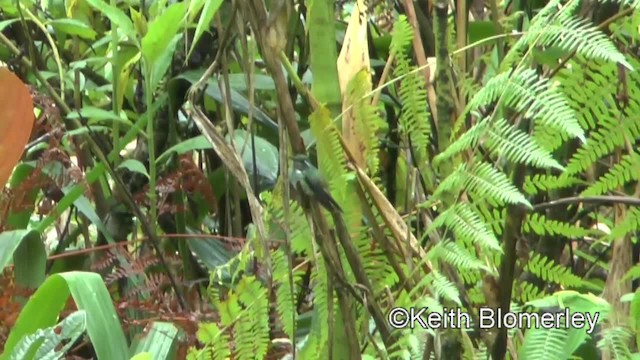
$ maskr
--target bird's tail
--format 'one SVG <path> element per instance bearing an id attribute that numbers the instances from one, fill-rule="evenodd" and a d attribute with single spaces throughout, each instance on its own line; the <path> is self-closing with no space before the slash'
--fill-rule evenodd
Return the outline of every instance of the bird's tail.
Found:
<path id="1" fill-rule="evenodd" d="M 330 212 L 332 212 L 336 211 L 340 213 L 344 213 L 341 207 L 329 193 L 326 193 L 322 195 L 324 196 L 320 196 L 319 201 L 322 206 Z"/>

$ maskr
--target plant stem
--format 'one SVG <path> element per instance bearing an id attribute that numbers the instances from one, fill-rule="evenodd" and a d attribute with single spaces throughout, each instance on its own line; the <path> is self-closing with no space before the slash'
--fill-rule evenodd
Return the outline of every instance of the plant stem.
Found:
<path id="1" fill-rule="evenodd" d="M 149 160 L 149 213 L 149 220 L 151 224 L 155 224 L 157 217 L 157 210 L 156 177 L 157 175 L 155 145 L 154 122 L 153 91 L 152 85 L 152 67 L 150 63 L 145 63 L 145 101 L 148 113 L 147 130 L 147 144 Z M 154 232 L 155 234 L 155 226 L 152 226 Z"/>
<path id="2" fill-rule="evenodd" d="M 120 67 L 118 61 L 118 38 L 117 34 L 118 28 L 116 22 L 111 22 L 111 49 L 112 81 L 112 110 L 116 116 L 120 116 L 120 108 L 118 91 Z M 113 148 L 119 148 L 120 132 L 118 121 L 113 121 L 112 124 Z M 115 0 L 110 0 L 111 6 L 115 8 L 117 5 Z"/>

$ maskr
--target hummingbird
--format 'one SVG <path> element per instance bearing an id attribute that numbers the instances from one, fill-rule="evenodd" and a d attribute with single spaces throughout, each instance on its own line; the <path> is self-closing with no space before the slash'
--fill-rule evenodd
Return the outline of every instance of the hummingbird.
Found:
<path id="1" fill-rule="evenodd" d="M 307 156 L 303 154 L 297 154 L 292 157 L 293 163 L 293 167 L 290 179 L 295 188 L 298 183 L 306 195 L 319 203 L 330 212 L 338 211 L 342 213 L 342 209 L 331 195 L 327 184 L 318 169 L 312 164 Z"/>

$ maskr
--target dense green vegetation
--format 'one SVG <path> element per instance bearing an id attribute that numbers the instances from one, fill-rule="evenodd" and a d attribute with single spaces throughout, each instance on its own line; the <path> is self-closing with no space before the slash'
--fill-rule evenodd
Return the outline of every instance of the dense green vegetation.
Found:
<path id="1" fill-rule="evenodd" d="M 2 359 L 96 358 L 101 359 L 556 359 L 628 359 L 640 357 L 640 246 L 637 242 L 640 229 L 640 0 L 459 1 L 209 0 L 0 0 L 0 113 L 0 266 L 5 270 L 0 279 Z M 414 328 L 392 326 L 411 310 L 419 313 Z M 507 326 L 516 319 L 548 319 L 546 326 Z M 456 320 L 444 327 L 437 320 L 449 314 Z M 482 315 L 502 313 L 500 325 Z"/>

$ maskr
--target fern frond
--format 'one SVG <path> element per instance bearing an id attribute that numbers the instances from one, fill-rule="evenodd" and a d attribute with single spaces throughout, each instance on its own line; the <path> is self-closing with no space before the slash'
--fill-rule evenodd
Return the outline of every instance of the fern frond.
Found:
<path id="1" fill-rule="evenodd" d="M 316 271 L 313 272 L 311 276 L 311 284 L 313 291 L 313 303 L 315 312 L 317 312 L 313 315 L 322 320 L 313 327 L 309 336 L 314 338 L 313 342 L 316 348 L 311 350 L 310 348 L 311 354 L 319 354 L 329 339 L 328 327 L 326 326 L 326 322 L 329 321 L 329 303 L 334 301 L 333 295 L 328 295 L 328 283 L 326 266 L 321 257 L 316 265 Z"/>
<path id="2" fill-rule="evenodd" d="M 424 332 L 421 328 L 414 330 L 409 328 L 395 330 L 398 340 L 393 347 L 387 349 L 388 358 L 393 359 L 413 359 L 415 351 L 423 346 L 424 340 L 416 334 L 424 335 L 428 334 L 435 335 L 433 329 L 426 328 Z M 430 280 L 425 277 L 409 294 L 403 289 L 399 294 L 395 302 L 397 306 L 405 308 L 415 307 L 418 308 L 428 308 L 428 312 L 442 313 L 443 309 L 442 305 L 435 299 L 428 295 L 424 295 L 427 291 L 426 289 Z"/>
<path id="3" fill-rule="evenodd" d="M 238 294 L 238 302 L 244 309 L 244 314 L 234 325 L 236 350 L 239 359 L 262 359 L 266 356 L 268 348 L 270 342 L 269 337 L 270 332 L 269 319 L 269 298 L 266 290 L 258 280 L 253 276 L 244 276 L 234 291 Z"/>
<path id="4" fill-rule="evenodd" d="M 539 145 L 526 133 L 508 124 L 506 120 L 502 119 L 491 121 L 488 119 L 484 119 L 473 127 L 452 144 L 444 151 L 434 158 L 434 163 L 437 164 L 442 161 L 445 161 L 457 153 L 463 151 L 468 150 L 475 146 L 482 140 L 484 140 L 484 146 L 490 151 L 492 155 L 500 155 L 515 163 L 530 165 L 542 168 L 552 168 L 563 169 L 563 167 L 553 158 L 549 152 L 545 150 Z"/>
<path id="5" fill-rule="evenodd" d="M 331 119 L 329 110 L 322 106 L 309 116 L 309 120 L 312 132 L 316 139 L 319 169 L 329 183 L 332 190 L 336 187 L 337 183 L 341 182 L 346 172 L 346 158 L 340 140 L 340 133 Z"/>
<path id="6" fill-rule="evenodd" d="M 444 192 L 458 191 L 467 191 L 475 197 L 482 198 L 490 201 L 497 205 L 502 205 L 506 203 L 513 204 L 522 204 L 530 208 L 531 205 L 506 176 L 505 174 L 497 170 L 487 163 L 482 162 L 475 165 L 469 166 L 463 163 L 449 176 L 445 179 L 435 191 L 433 196 L 436 198 Z"/>
<path id="7" fill-rule="evenodd" d="M 87 328 L 87 315 L 85 310 L 78 310 L 69 315 L 58 324 L 53 326 L 36 330 L 34 333 L 24 336 L 14 347 L 11 354 L 11 359 L 25 359 L 29 358 L 46 359 L 58 359 L 63 357 L 86 330 Z"/>
<path id="8" fill-rule="evenodd" d="M 570 64 L 567 68 L 561 70 L 557 77 L 560 83 L 560 88 L 565 96 L 569 104 L 575 112 L 580 125 L 586 130 L 591 130 L 595 129 L 600 119 L 616 118 L 617 110 L 609 105 L 615 104 L 615 94 L 617 90 L 617 67 L 613 64 L 600 61 L 589 61 L 578 55 Z M 598 99 L 601 101 L 593 101 L 593 99 Z"/>
<path id="9" fill-rule="evenodd" d="M 397 56 L 400 54 L 405 52 L 407 48 L 411 45 L 413 38 L 413 32 L 412 28 L 407 19 L 405 15 L 399 15 L 396 21 L 395 21 L 392 33 L 392 37 L 390 47 L 390 54 Z"/>
<path id="10" fill-rule="evenodd" d="M 570 160 L 566 168 L 566 175 L 573 175 L 585 170 L 591 166 L 597 161 L 603 157 L 612 153 L 615 149 L 623 146 L 625 141 L 625 136 L 624 125 L 630 121 L 623 121 L 623 127 L 621 132 L 620 120 L 612 117 L 608 118 L 600 119 L 599 124 L 601 126 L 590 134 L 590 141 L 582 146 Z"/>
<path id="11" fill-rule="evenodd" d="M 508 204 L 520 204 L 531 207 L 529 202 L 512 183 L 503 172 L 498 171 L 488 163 L 482 162 L 473 166 L 466 174 L 468 180 L 465 189 L 471 193 L 480 196 L 497 200 L 499 205 Z"/>
<path id="12" fill-rule="evenodd" d="M 539 254 L 531 253 L 529 260 L 525 266 L 525 270 L 545 281 L 547 281 L 567 287 L 574 287 L 572 288 L 588 285 L 590 284 L 572 273 L 570 269 L 556 264 L 551 260 Z"/>
<path id="13" fill-rule="evenodd" d="M 640 231 L 640 208 L 635 207 L 627 210 L 624 218 L 611 229 L 611 233 L 605 237 L 606 239 L 613 240 L 620 239 L 624 238 L 627 234 L 630 234 L 634 232 Z"/>
<path id="14" fill-rule="evenodd" d="M 204 346 L 200 351 L 194 348 L 190 349 L 189 354 L 195 359 L 203 359 L 224 360 L 231 357 L 230 340 L 229 335 L 220 329 L 216 323 L 200 323 L 199 328 L 196 334 L 198 341 L 202 343 Z"/>
<path id="15" fill-rule="evenodd" d="M 517 288 L 514 288 L 514 297 L 518 299 L 522 303 L 526 303 L 533 300 L 539 299 L 546 296 L 545 292 L 533 284 L 525 281 L 518 283 Z"/>
<path id="16" fill-rule="evenodd" d="M 364 227 L 358 231 L 353 231 L 357 234 L 355 237 L 354 242 L 362 259 L 366 275 L 370 280 L 374 288 L 374 296 L 388 288 L 392 288 L 399 282 L 399 277 L 389 263 L 386 254 L 379 248 L 374 248 L 371 242 L 371 238 Z"/>
<path id="17" fill-rule="evenodd" d="M 520 359 L 532 360 L 543 359 L 565 359 L 570 357 L 577 347 L 568 345 L 570 337 L 569 332 L 574 329 L 556 328 L 547 329 L 541 328 L 533 328 L 526 333 L 523 346 L 520 352 Z"/>
<path id="18" fill-rule="evenodd" d="M 632 334 L 626 329 L 622 327 L 611 327 L 602 331 L 601 339 L 597 343 L 598 348 L 609 355 L 611 359 L 629 359 L 633 358 L 628 344 L 632 336 Z"/>
<path id="19" fill-rule="evenodd" d="M 289 274 L 288 257 L 282 249 L 278 249 L 271 254 L 273 266 L 273 279 L 277 287 L 275 292 L 276 298 L 276 308 L 283 326 L 284 332 L 288 335 L 291 340 L 295 335 L 295 323 L 297 316 L 296 304 L 295 299 L 295 295 L 292 291 L 290 284 L 291 280 L 295 285 L 300 280 L 301 276 L 300 271 Z"/>
<path id="20" fill-rule="evenodd" d="M 633 68 L 627 61 L 624 55 L 619 51 L 611 40 L 600 30 L 593 26 L 588 19 L 572 17 L 562 11 L 557 18 L 558 24 L 547 25 L 544 29 L 537 29 L 530 32 L 529 36 L 533 39 L 537 39 L 536 45 L 556 46 L 566 51 L 574 51 L 588 59 L 601 60 L 621 64 L 630 69 Z"/>
<path id="21" fill-rule="evenodd" d="M 559 176 L 544 174 L 526 175 L 523 186 L 523 190 L 529 195 L 535 195 L 539 193 L 539 191 L 547 191 L 571 187 L 583 183 L 583 181 L 575 177 L 569 176 L 564 173 Z"/>
<path id="22" fill-rule="evenodd" d="M 463 247 L 452 241 L 448 240 L 443 241 L 438 243 L 427 253 L 427 257 L 433 260 L 442 260 L 454 266 L 459 271 L 479 270 L 490 271 L 488 267 L 473 254 Z"/>
<path id="23" fill-rule="evenodd" d="M 261 198 L 265 203 L 265 223 L 270 224 L 269 233 L 275 238 L 282 238 L 283 227 L 282 222 L 287 221 L 292 251 L 302 254 L 313 254 L 313 249 L 312 244 L 309 240 L 311 235 L 310 228 L 303 211 L 297 202 L 290 201 L 288 214 L 289 218 L 285 220 L 281 194 L 281 186 L 277 185 L 274 192 L 264 192 L 260 194 Z"/>
<path id="24" fill-rule="evenodd" d="M 636 153 L 630 153 L 622 156 L 619 163 L 610 168 L 607 173 L 602 176 L 582 193 L 582 196 L 589 196 L 600 195 L 623 186 L 632 181 L 636 181 L 640 180 L 640 160 L 640 156 Z"/>
<path id="25" fill-rule="evenodd" d="M 413 31 L 405 16 L 400 16 L 394 26 L 394 30 L 392 35 L 391 52 L 395 55 L 396 65 L 394 73 L 400 79 L 399 92 L 399 97 L 402 104 L 402 112 L 400 116 L 399 123 L 403 132 L 407 138 L 411 139 L 412 145 L 420 152 L 426 150 L 428 145 L 431 134 L 427 101 L 427 94 L 424 85 L 424 80 L 419 72 L 413 71 L 416 68 L 411 65 L 405 49 L 410 45 L 413 37 Z"/>
<path id="26" fill-rule="evenodd" d="M 625 57 L 617 49 L 610 39 L 587 20 L 570 15 L 575 8 L 571 6 L 559 11 L 560 0 L 549 1 L 532 21 L 530 28 L 524 36 L 519 39 L 504 59 L 502 67 L 506 68 L 512 66 L 524 52 L 535 46 L 558 47 L 568 52 L 573 51 L 591 60 L 603 60 L 621 64 L 631 68 Z"/>
<path id="27" fill-rule="evenodd" d="M 550 152 L 553 152 L 561 147 L 565 143 L 570 139 L 564 132 L 560 132 L 553 128 L 546 125 L 546 124 L 539 122 L 534 122 L 534 128 L 532 134 L 534 141 L 544 149 Z"/>
<path id="28" fill-rule="evenodd" d="M 592 235 L 593 231 L 563 222 L 549 219 L 538 213 L 534 213 L 528 215 L 523 225 L 523 233 L 534 233 L 538 235 L 561 235 L 568 238 L 581 238 L 585 236 Z"/>
<path id="29" fill-rule="evenodd" d="M 443 275 L 434 269 L 428 276 L 432 276 L 432 285 L 431 283 L 433 289 L 432 293 L 436 294 L 440 297 L 447 300 L 454 302 L 461 306 L 460 295 L 458 290 L 454 284 Z"/>
<path id="30" fill-rule="evenodd" d="M 506 218 L 506 208 L 498 209 L 492 209 L 488 207 L 484 206 L 478 206 L 478 212 L 483 220 L 497 236 L 502 235 L 504 221 Z"/>
<path id="31" fill-rule="evenodd" d="M 432 231 L 441 226 L 445 226 L 453 231 L 457 239 L 470 243 L 476 244 L 483 248 L 501 252 L 502 250 L 492 231 L 488 228 L 477 213 L 466 203 L 457 203 L 439 215 L 433 222 L 427 231 Z"/>
<path id="32" fill-rule="evenodd" d="M 466 151 L 476 147 L 485 133 L 491 126 L 491 122 L 487 119 L 482 119 L 464 133 L 456 140 L 434 158 L 434 164 L 436 167 L 438 163 L 448 160 L 460 152 Z"/>
<path id="33" fill-rule="evenodd" d="M 465 112 L 487 106 L 502 98 L 503 104 L 523 114 L 525 118 L 534 118 L 547 126 L 563 132 L 570 136 L 584 141 L 584 131 L 580 126 L 572 110 L 556 87 L 551 87 L 548 79 L 539 77 L 535 70 L 529 69 L 525 69 L 512 72 L 501 73 L 490 79 L 480 92 L 470 101 Z"/>

